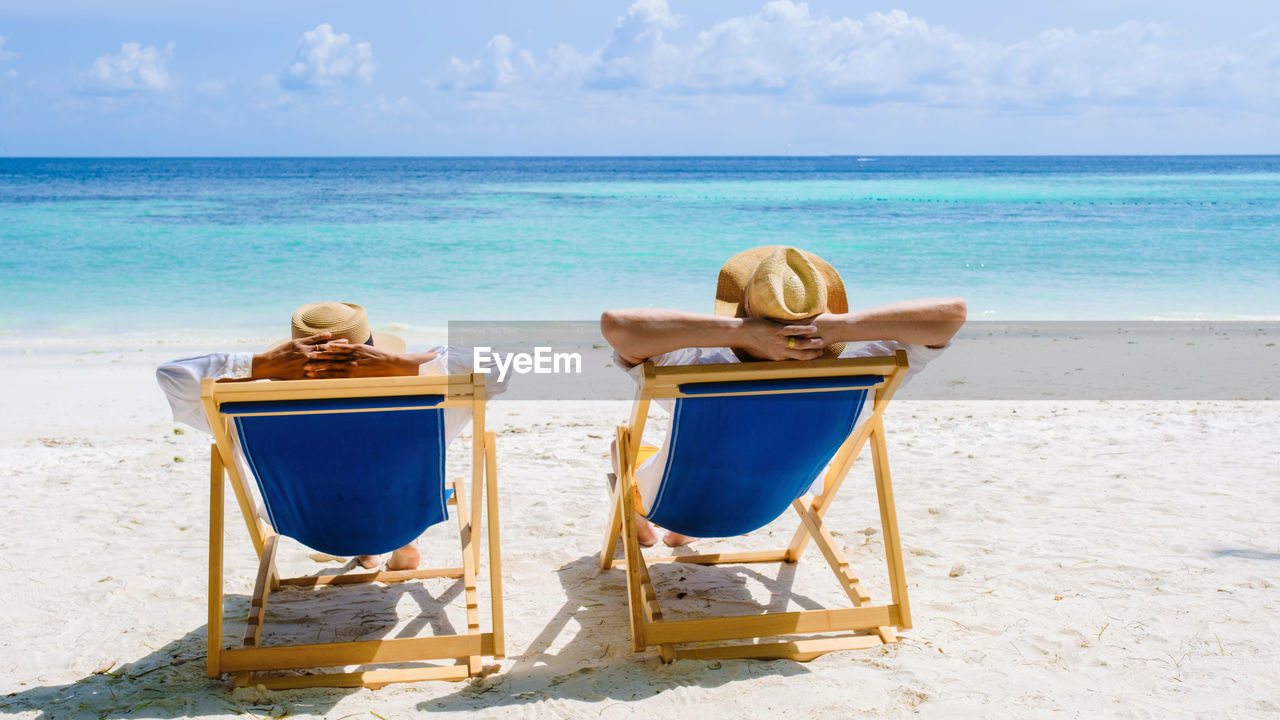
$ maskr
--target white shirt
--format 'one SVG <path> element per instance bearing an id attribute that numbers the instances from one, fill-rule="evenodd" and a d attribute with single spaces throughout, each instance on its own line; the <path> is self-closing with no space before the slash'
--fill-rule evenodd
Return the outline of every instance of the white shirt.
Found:
<path id="1" fill-rule="evenodd" d="M 907 351 L 909 365 L 903 384 L 920 372 L 932 361 L 941 355 L 949 344 L 939 348 L 908 344 L 887 340 L 867 343 L 857 347 L 851 342 L 839 356 L 843 358 L 870 357 L 893 355 L 899 349 Z M 730 347 L 710 348 L 683 348 L 649 358 L 656 366 L 673 366 L 736 363 L 741 362 Z M 667 459 L 671 427 L 661 449 L 636 468 L 636 483 L 641 495 L 642 506 L 647 514 L 656 496 Z M 614 362 L 639 384 L 643 383 L 643 365 L 631 365 L 615 352 L 613 356 Z M 861 425 L 870 414 L 874 398 L 873 393 L 868 393 L 857 424 Z M 675 398 L 662 398 L 654 401 L 669 412 L 674 412 Z M 810 492 L 820 491 L 821 474 Z"/>
<path id="2" fill-rule="evenodd" d="M 253 353 L 249 352 L 215 353 L 175 360 L 159 366 L 156 373 L 158 383 L 168 399 L 175 420 L 207 433 L 211 432 L 200 395 L 201 381 L 208 376 L 215 379 L 250 377 Z M 471 361 L 474 353 L 449 352 L 447 346 L 438 346 L 430 349 L 438 353 L 435 358 L 419 367 L 419 375 L 467 374 L 473 372 Z M 471 419 L 471 408 L 445 408 L 444 415 L 446 444 L 452 441 Z M 487 396 L 499 394 L 506 389 L 506 379 L 498 383 L 496 373 L 488 373 Z"/>

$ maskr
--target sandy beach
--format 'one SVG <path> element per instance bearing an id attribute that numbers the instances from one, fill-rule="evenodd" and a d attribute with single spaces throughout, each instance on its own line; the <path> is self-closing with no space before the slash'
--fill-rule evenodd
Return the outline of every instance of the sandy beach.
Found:
<path id="1" fill-rule="evenodd" d="M 508 658 L 486 679 L 359 690 L 259 691 L 204 677 L 208 436 L 174 424 L 151 371 L 162 360 L 228 345 L 211 341 L 115 342 L 4 344 L 0 367 L 10 411 L 0 417 L 0 486 L 6 518 L 0 525 L 0 714 L 26 718 L 311 716 L 392 718 L 420 715 L 541 718 L 688 717 L 1267 717 L 1279 714 L 1280 538 L 1274 515 L 1280 504 L 1280 402 L 1260 400 L 951 400 L 903 398 L 885 415 L 914 621 L 897 646 L 830 654 L 806 664 L 783 661 L 661 661 L 631 652 L 622 572 L 598 573 L 594 563 L 605 515 L 606 439 L 625 415 L 626 402 L 494 401 L 488 423 L 498 433 Z M 656 569 L 662 603 L 675 613 L 840 603 L 843 597 L 814 549 L 795 567 Z M 442 580 L 358 596 L 335 606 L 304 590 L 274 601 L 269 616 L 285 637 L 319 638 L 313 620 L 348 621 L 355 638 L 457 628 L 463 616 L 457 583 Z M 870 465 L 862 459 L 828 519 L 874 598 L 887 592 Z M 228 632 L 238 634 L 256 563 L 239 515 L 228 515 Z M 698 543 L 700 549 L 763 549 L 786 543 L 796 521 L 788 517 L 751 536 Z M 286 573 L 301 574 L 342 563 L 289 543 L 281 559 Z M 442 525 L 422 536 L 424 555 L 453 557 L 455 537 Z M 466 475 L 466 435 L 451 449 L 450 474 Z M 687 597 L 662 580 L 674 571 L 685 577 Z"/>

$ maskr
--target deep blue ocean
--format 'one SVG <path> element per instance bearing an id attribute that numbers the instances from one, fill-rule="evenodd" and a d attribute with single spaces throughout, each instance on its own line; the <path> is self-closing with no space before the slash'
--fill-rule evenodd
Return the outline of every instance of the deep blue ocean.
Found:
<path id="1" fill-rule="evenodd" d="M 449 319 L 591 319 L 607 307 L 654 306 L 710 311 L 718 266 L 734 252 L 761 244 L 791 244 L 820 254 L 842 272 L 854 306 L 924 295 L 964 295 L 973 319 L 1280 318 L 1280 156 L 1192 157 L 469 158 L 0 159 L 0 336 L 129 332 L 232 332 L 285 327 L 292 308 L 312 300 L 346 300 L 366 304 L 376 325 L 404 330 L 442 328 Z"/>

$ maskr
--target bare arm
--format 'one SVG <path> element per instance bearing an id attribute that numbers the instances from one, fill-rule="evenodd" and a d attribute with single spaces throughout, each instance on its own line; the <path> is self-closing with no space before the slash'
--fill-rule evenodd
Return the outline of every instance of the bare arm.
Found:
<path id="1" fill-rule="evenodd" d="M 691 347 L 731 347 L 743 349 L 757 357 L 767 359 L 813 359 L 820 356 L 820 350 L 831 343 L 879 340 L 895 340 L 903 343 L 939 347 L 945 345 L 963 325 L 967 316 L 967 306 L 962 298 L 922 298 L 841 314 L 823 314 L 804 324 L 785 325 L 765 319 L 728 318 L 716 315 L 657 309 L 623 309 L 606 311 L 601 318 L 602 334 L 623 360 L 633 365 L 666 352 Z"/>
<path id="2" fill-rule="evenodd" d="M 775 360 L 788 359 L 813 359 L 821 355 L 822 341 L 808 336 L 817 333 L 817 327 L 808 324 L 786 325 L 764 319 L 729 318 L 716 315 L 669 310 L 641 308 L 608 310 L 601 316 L 601 329 L 605 338 L 625 362 L 634 365 L 666 352 L 691 347 L 731 347 L 743 349 L 758 357 Z"/>
<path id="3" fill-rule="evenodd" d="M 250 376 L 247 380 L 274 379 L 300 379 L 307 376 L 305 366 L 309 361 L 317 346 L 331 338 L 331 333 L 324 332 L 307 337 L 294 339 L 253 356 Z"/>
<path id="4" fill-rule="evenodd" d="M 842 314 L 823 314 L 814 319 L 813 323 L 817 328 L 816 334 L 824 343 L 891 340 L 908 344 L 938 347 L 946 345 L 966 321 L 967 307 L 963 298 L 920 298 Z"/>
<path id="5" fill-rule="evenodd" d="M 305 366 L 305 377 L 311 378 L 414 376 L 419 374 L 421 365 L 436 358 L 439 353 L 433 352 L 396 354 L 370 345 L 347 343 L 343 341 L 335 341 L 323 345 L 324 349 L 310 354 L 310 360 Z"/>
<path id="6" fill-rule="evenodd" d="M 250 380 L 265 379 L 283 379 L 406 376 L 418 375 L 420 365 L 435 359 L 437 352 L 395 354 L 370 345 L 348 343 L 344 340 L 327 342 L 331 336 L 329 331 L 304 338 L 292 340 L 277 347 L 253 356 Z"/>

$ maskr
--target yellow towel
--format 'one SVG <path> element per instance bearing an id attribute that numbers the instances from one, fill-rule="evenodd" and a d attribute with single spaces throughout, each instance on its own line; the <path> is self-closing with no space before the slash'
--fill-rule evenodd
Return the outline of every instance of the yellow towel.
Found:
<path id="1" fill-rule="evenodd" d="M 645 462 L 650 457 L 658 452 L 659 448 L 654 446 L 642 445 L 638 451 L 636 463 L 637 467 Z"/>
<path id="2" fill-rule="evenodd" d="M 636 463 L 637 468 L 647 460 L 659 451 L 659 447 L 643 445 L 638 449 Z M 645 515 L 641 496 L 633 474 L 632 478 L 633 498 L 633 505 L 636 512 L 643 516 Z"/>

